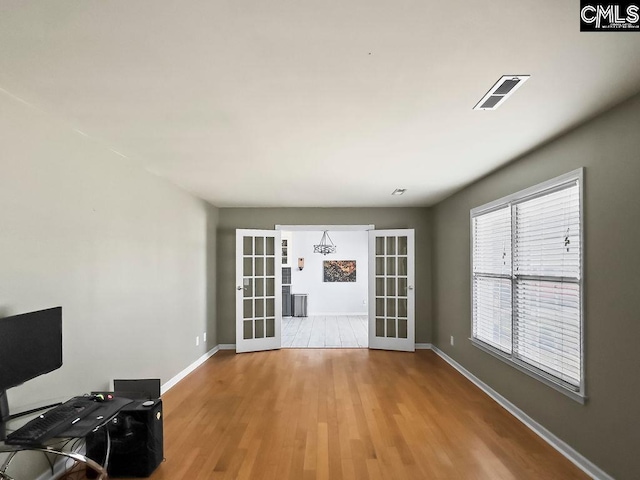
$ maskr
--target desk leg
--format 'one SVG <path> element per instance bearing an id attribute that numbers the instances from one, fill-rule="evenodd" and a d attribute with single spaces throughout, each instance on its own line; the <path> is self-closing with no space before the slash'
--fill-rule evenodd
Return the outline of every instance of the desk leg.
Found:
<path id="1" fill-rule="evenodd" d="M 41 447 L 23 447 L 17 446 L 9 452 L 9 456 L 0 467 L 0 480 L 16 480 L 5 472 L 14 457 L 20 451 L 39 451 L 44 453 L 51 454 L 75 460 L 75 461 L 86 465 L 95 471 L 98 475 L 96 480 L 108 480 L 107 470 L 95 461 L 83 455 L 72 452 L 66 452 L 55 450 L 51 448 Z"/>
<path id="2" fill-rule="evenodd" d="M 0 479 L 5 480 L 14 480 L 13 477 L 9 476 L 6 472 L 6 470 L 15 456 L 17 452 L 13 451 L 8 456 L 0 467 Z"/>
<path id="3" fill-rule="evenodd" d="M 49 453 L 60 456 L 72 459 L 78 462 L 83 463 L 94 470 L 98 475 L 96 480 L 105 480 L 108 478 L 106 470 L 99 464 L 93 460 L 83 455 L 76 453 L 59 451 L 47 448 L 37 448 L 33 450 L 41 451 L 45 453 Z"/>

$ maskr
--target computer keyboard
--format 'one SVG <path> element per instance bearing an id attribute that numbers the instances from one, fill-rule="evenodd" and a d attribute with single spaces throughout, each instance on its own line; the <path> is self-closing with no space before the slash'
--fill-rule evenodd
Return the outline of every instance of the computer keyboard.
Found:
<path id="1" fill-rule="evenodd" d="M 44 413 L 33 419 L 17 430 L 8 435 L 4 443 L 12 445 L 39 445 L 48 440 L 55 437 L 58 433 L 63 432 L 77 422 L 88 415 L 93 411 L 97 409 L 99 405 L 92 399 L 85 397 L 74 397 L 68 401 Z"/>

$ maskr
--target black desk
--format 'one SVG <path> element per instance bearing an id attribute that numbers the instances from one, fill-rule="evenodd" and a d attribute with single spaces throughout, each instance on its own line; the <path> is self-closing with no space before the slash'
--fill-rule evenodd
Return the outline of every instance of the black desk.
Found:
<path id="1" fill-rule="evenodd" d="M 57 434 L 55 438 L 83 438 L 90 434 L 99 431 L 110 422 L 118 413 L 122 409 L 133 402 L 130 398 L 115 397 L 113 399 L 100 402 L 98 408 L 82 419 L 63 431 Z M 44 445 L 37 446 L 31 445 L 7 445 L 3 442 L 0 442 L 0 453 L 9 453 L 9 455 L 0 466 L 0 479 L 5 480 L 12 480 L 12 477 L 7 474 L 6 471 L 14 457 L 18 453 L 22 451 L 38 451 L 55 455 L 71 459 L 77 462 L 83 463 L 95 471 L 99 480 L 108 478 L 106 469 L 94 460 L 86 456 L 73 452 L 68 452 Z M 105 435 L 108 439 L 108 429 L 105 428 Z"/>
<path id="2" fill-rule="evenodd" d="M 87 416 L 57 435 L 58 438 L 84 438 L 90 433 L 95 431 L 104 425 L 110 420 L 123 408 L 134 401 L 129 398 L 115 397 L 99 403 L 99 407 Z"/>

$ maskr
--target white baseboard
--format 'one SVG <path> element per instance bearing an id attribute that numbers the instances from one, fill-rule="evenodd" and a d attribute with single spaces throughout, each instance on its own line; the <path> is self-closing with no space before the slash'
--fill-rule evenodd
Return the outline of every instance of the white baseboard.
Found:
<path id="1" fill-rule="evenodd" d="M 54 480 L 59 478 L 63 476 L 67 471 L 67 465 L 65 461 L 69 459 L 62 457 L 57 457 L 53 467 L 53 474 L 51 468 L 47 468 L 43 473 L 36 477 L 36 480 Z"/>
<path id="2" fill-rule="evenodd" d="M 55 480 L 65 475 L 67 471 L 69 464 L 69 458 L 64 457 L 51 454 L 49 454 L 54 462 L 53 467 L 49 467 L 44 470 L 40 475 L 35 478 L 35 480 Z M 86 445 L 81 445 L 77 450 L 72 451 L 81 455 L 86 455 Z"/>
<path id="3" fill-rule="evenodd" d="M 602 480 L 614 480 L 613 478 L 569 445 L 533 419 L 511 402 L 483 382 L 457 362 L 433 345 L 431 349 L 444 360 L 468 379 L 540 437 L 555 449 L 588 475 L 595 479 Z"/>
<path id="4" fill-rule="evenodd" d="M 208 359 L 220 350 L 220 346 L 216 346 L 203 355 L 179 373 L 161 386 L 161 394 L 165 393 L 171 388 L 202 364 Z"/>
<path id="5" fill-rule="evenodd" d="M 428 343 L 416 343 L 415 345 L 415 349 L 417 350 L 432 349 L 432 344 Z M 233 344 L 221 344 L 219 345 L 218 346 L 219 350 L 235 350 L 237 345 Z M 287 347 L 282 347 L 285 348 Z"/>

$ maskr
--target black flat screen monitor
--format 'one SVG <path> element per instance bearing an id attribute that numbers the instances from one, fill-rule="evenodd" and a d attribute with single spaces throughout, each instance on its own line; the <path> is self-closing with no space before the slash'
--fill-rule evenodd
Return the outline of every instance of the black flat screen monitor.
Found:
<path id="1" fill-rule="evenodd" d="M 62 307 L 55 307 L 49 309 L 17 315 L 0 319 L 0 392 L 19 385 L 33 378 L 60 368 L 62 364 Z"/>

